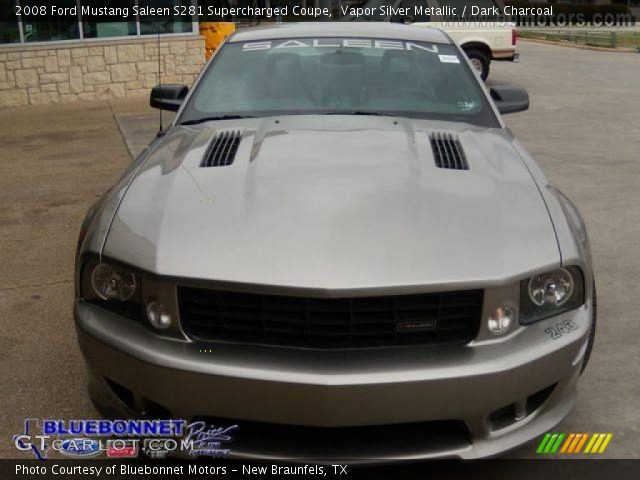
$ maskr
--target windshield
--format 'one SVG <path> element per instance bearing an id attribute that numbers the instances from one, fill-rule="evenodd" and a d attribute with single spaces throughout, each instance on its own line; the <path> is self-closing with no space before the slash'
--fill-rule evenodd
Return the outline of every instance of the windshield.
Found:
<path id="1" fill-rule="evenodd" d="M 457 121 L 492 127 L 497 126 L 497 121 L 475 77 L 455 48 L 451 45 L 359 38 L 300 38 L 226 44 L 217 55 L 197 87 L 180 118 L 180 123 L 195 122 L 206 118 L 303 114 L 378 114 Z"/>

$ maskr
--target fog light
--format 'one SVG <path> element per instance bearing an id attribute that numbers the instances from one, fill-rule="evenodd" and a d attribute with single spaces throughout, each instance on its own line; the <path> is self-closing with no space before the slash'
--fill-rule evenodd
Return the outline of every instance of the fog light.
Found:
<path id="1" fill-rule="evenodd" d="M 147 315 L 148 319 L 152 326 L 158 329 L 164 330 L 170 327 L 172 322 L 171 317 L 166 311 L 163 305 L 152 300 L 147 306 Z"/>
<path id="2" fill-rule="evenodd" d="M 488 323 L 488 327 L 491 332 L 496 335 L 501 335 L 507 332 L 510 328 L 514 321 L 515 316 L 514 311 L 511 307 L 505 306 L 501 306 L 494 311 L 489 318 Z"/>

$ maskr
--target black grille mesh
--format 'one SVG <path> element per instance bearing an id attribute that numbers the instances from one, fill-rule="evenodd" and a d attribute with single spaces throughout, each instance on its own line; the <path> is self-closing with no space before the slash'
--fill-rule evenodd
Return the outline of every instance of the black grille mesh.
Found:
<path id="1" fill-rule="evenodd" d="M 441 133 L 437 132 L 430 135 L 430 141 L 436 165 L 439 168 L 461 170 L 469 170 L 469 166 L 462 147 L 459 140 L 455 135 L 448 133 Z"/>
<path id="2" fill-rule="evenodd" d="M 340 348 L 361 348 L 381 346 L 421 345 L 460 343 L 467 343 L 475 337 L 479 327 L 483 297 L 482 290 L 390 296 L 345 298 L 332 299 L 244 293 L 186 287 L 179 287 L 180 315 L 183 328 L 190 337 L 199 340 L 327 349 Z"/>
<path id="3" fill-rule="evenodd" d="M 201 163 L 201 167 L 219 167 L 232 165 L 242 137 L 242 132 L 238 131 L 223 131 L 215 134 L 209 145 L 209 147 Z"/>

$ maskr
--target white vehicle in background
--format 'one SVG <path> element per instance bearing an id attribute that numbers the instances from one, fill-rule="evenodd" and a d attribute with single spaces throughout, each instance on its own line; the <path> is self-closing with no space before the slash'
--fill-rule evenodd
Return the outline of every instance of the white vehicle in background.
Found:
<path id="1" fill-rule="evenodd" d="M 488 78 L 491 61 L 518 61 L 519 56 L 516 52 L 517 42 L 517 35 L 514 24 L 509 17 L 504 14 L 505 6 L 502 0 L 418 0 L 368 0 L 370 1 L 350 3 L 351 8 L 360 8 L 359 15 L 354 15 L 352 10 L 342 21 L 387 21 L 441 29 L 449 35 L 466 53 L 475 69 L 484 81 Z M 430 12 L 440 12 L 445 14 L 435 15 Z"/>

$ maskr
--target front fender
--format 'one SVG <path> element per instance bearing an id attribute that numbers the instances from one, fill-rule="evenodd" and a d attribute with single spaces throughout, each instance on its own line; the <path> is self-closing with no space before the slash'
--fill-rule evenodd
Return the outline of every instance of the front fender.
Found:
<path id="1" fill-rule="evenodd" d="M 101 255 L 105 240 L 116 212 L 129 186 L 140 170 L 150 155 L 163 139 L 159 136 L 149 144 L 132 163 L 115 185 L 102 195 L 88 210 L 82 223 L 76 250 L 75 265 L 75 275 L 78 280 L 81 266 L 79 260 L 87 251 Z M 78 282 L 76 282 L 76 294 L 78 294 Z"/>
<path id="2" fill-rule="evenodd" d="M 589 238 L 584 220 L 577 207 L 561 192 L 551 184 L 535 161 L 518 140 L 514 140 L 513 143 L 521 158 L 529 170 L 540 191 L 546 206 L 555 231 L 561 258 L 561 263 L 566 266 L 575 265 L 580 267 L 585 275 L 585 290 L 590 296 L 593 288 L 593 272 Z"/>

